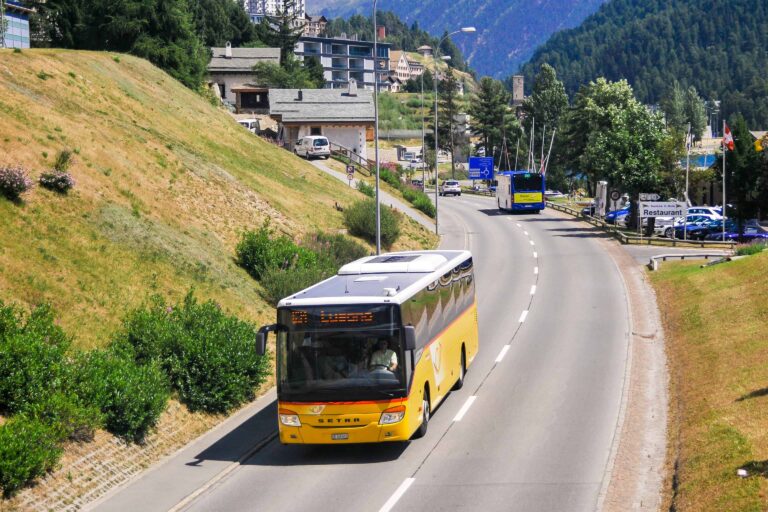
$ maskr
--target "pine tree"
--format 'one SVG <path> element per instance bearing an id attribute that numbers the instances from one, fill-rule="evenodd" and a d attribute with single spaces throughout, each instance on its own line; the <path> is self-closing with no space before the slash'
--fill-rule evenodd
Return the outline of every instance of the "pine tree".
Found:
<path id="1" fill-rule="evenodd" d="M 265 16 L 257 27 L 256 30 L 258 38 L 270 47 L 280 48 L 280 57 L 282 66 L 288 66 L 289 60 L 294 54 L 296 45 L 302 33 L 303 28 L 296 11 L 295 0 L 282 0 L 280 8 L 278 8 L 276 16 Z"/>

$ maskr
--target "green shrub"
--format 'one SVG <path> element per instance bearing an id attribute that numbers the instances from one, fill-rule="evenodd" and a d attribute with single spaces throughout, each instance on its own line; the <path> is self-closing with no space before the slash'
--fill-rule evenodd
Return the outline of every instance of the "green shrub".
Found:
<path id="1" fill-rule="evenodd" d="M 312 268 L 301 269 L 297 268 L 284 270 L 274 268 L 267 271 L 264 275 L 261 281 L 263 289 L 264 298 L 273 305 L 277 305 L 280 300 L 316 283 L 334 274 L 330 269 Z"/>
<path id="2" fill-rule="evenodd" d="M 61 392 L 56 392 L 49 395 L 41 397 L 39 401 L 29 406 L 25 414 L 41 421 L 56 431 L 58 437 L 63 440 L 67 439 L 71 441 L 81 442 L 93 440 L 95 430 L 103 425 L 103 415 L 97 406 L 90 404 L 84 404 L 74 395 Z"/>
<path id="3" fill-rule="evenodd" d="M 417 198 L 412 202 L 415 208 L 416 208 L 432 218 L 434 218 L 436 214 L 436 209 L 434 204 L 427 195 L 422 192 L 418 192 Z"/>
<path id="4" fill-rule="evenodd" d="M 18 412 L 30 406 L 33 402 L 62 387 L 65 376 L 65 354 L 71 342 L 59 327 L 54 324 L 53 312 L 49 306 L 39 306 L 27 317 L 19 310 L 11 306 L 6 306 L 0 300 L 0 377 L 0 409 L 10 413 Z"/>
<path id="5" fill-rule="evenodd" d="M 178 393 L 180 400 L 192 410 L 202 410 L 208 412 L 226 412 L 253 398 L 256 389 L 264 380 L 270 370 L 268 357 L 257 355 L 255 349 L 256 330 L 254 326 L 222 312 L 219 306 L 212 302 L 198 303 L 190 291 L 181 304 L 174 307 L 167 306 L 161 298 L 155 297 L 149 306 L 135 311 L 127 318 L 124 331 L 117 344 L 128 347 L 138 362 L 158 361 L 168 376 L 172 387 Z"/>
<path id="6" fill-rule="evenodd" d="M 750 244 L 738 246 L 736 250 L 736 255 L 741 256 L 751 255 L 759 253 L 763 251 L 768 245 L 768 244 L 761 242 L 755 242 Z"/>
<path id="7" fill-rule="evenodd" d="M 402 185 L 399 177 L 395 171 L 384 168 L 380 168 L 380 173 L 379 175 L 381 180 L 384 181 L 396 189 L 400 189 Z"/>
<path id="8" fill-rule="evenodd" d="M 78 356 L 73 374 L 74 384 L 78 396 L 87 403 L 97 406 L 103 414 L 106 428 L 115 435 L 130 441 L 140 442 L 155 425 L 166 406 L 169 396 L 167 379 L 157 362 L 151 361 L 141 365 L 133 360 L 130 350 L 120 350 L 121 347 L 112 347 L 105 350 L 97 350 Z"/>
<path id="9" fill-rule="evenodd" d="M 414 203 L 418 197 L 417 191 L 414 189 L 410 187 L 404 187 L 402 191 L 403 197 L 408 201 L 412 203 Z"/>
<path id="10" fill-rule="evenodd" d="M 54 429 L 39 420 L 20 415 L 11 419 L 0 427 L 0 487 L 4 498 L 9 498 L 16 494 L 19 490 L 55 467 L 63 451 L 58 445 L 57 435 Z"/>
<path id="11" fill-rule="evenodd" d="M 333 274 L 343 265 L 366 256 L 370 253 L 367 248 L 351 238 L 342 234 L 326 234 L 321 232 L 317 232 L 303 241 L 303 245 L 317 254 L 321 263 L 321 267 L 330 270 L 330 274 Z"/>
<path id="12" fill-rule="evenodd" d="M 372 200 L 364 200 L 355 203 L 344 211 L 344 222 L 350 233 L 355 236 L 359 236 L 367 240 L 372 243 L 375 243 L 376 233 L 376 203 Z M 397 214 L 389 208 L 385 207 L 380 208 L 381 215 L 380 219 L 381 223 L 381 243 L 384 247 L 389 248 L 396 241 L 400 234 L 400 220 Z"/>
<path id="13" fill-rule="evenodd" d="M 357 189 L 362 193 L 367 196 L 372 198 L 375 197 L 375 191 L 374 187 L 370 185 L 366 182 L 362 180 L 358 180 L 357 185 Z"/>
<path id="14" fill-rule="evenodd" d="M 260 279 L 265 270 L 271 268 L 309 268 L 317 265 L 317 256 L 311 251 L 298 246 L 289 238 L 285 236 L 275 236 L 274 230 L 270 229 L 267 222 L 257 231 L 248 231 L 244 233 L 236 249 L 238 262 L 254 279 Z"/>
<path id="15" fill-rule="evenodd" d="M 48 172 L 42 173 L 39 179 L 40 185 L 50 190 L 64 194 L 66 194 L 75 184 L 74 178 L 68 173 L 59 171 L 54 169 Z"/>

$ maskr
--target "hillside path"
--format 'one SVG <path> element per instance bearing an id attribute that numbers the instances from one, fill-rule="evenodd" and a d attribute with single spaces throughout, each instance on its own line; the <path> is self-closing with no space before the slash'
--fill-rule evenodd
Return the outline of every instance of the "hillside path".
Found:
<path id="1" fill-rule="evenodd" d="M 415 220 L 428 229 L 434 229 L 434 221 L 429 218 L 397 198 L 386 192 L 380 189 L 380 199 L 382 204 L 395 208 L 411 218 Z M 324 172 L 338 179 L 348 185 L 349 181 L 344 173 L 338 172 L 330 168 L 325 162 L 317 160 L 310 160 L 309 163 Z M 357 186 L 357 179 L 352 179 L 352 186 Z"/>

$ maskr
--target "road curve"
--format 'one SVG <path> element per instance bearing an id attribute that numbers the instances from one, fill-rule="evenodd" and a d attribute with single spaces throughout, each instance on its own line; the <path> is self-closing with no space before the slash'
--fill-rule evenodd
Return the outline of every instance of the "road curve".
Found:
<path id="1" fill-rule="evenodd" d="M 491 199 L 467 196 L 440 201 L 443 248 L 471 249 L 475 258 L 479 313 L 481 349 L 467 375 L 463 389 L 452 393 L 434 414 L 426 438 L 406 444 L 314 447 L 283 446 L 267 436 L 275 429 L 274 401 L 263 400 L 263 409 L 227 435 L 196 448 L 191 461 L 189 449 L 98 505 L 102 510 L 315 510 L 331 508 L 342 510 L 570 510 L 594 510 L 597 506 L 617 428 L 627 360 L 629 322 L 624 288 L 616 267 L 605 252 L 576 222 L 547 215 L 500 215 Z M 200 468 L 206 468 L 215 478 L 202 478 Z M 243 428 L 252 434 L 245 443 Z M 256 450 L 252 446 L 267 438 Z"/>

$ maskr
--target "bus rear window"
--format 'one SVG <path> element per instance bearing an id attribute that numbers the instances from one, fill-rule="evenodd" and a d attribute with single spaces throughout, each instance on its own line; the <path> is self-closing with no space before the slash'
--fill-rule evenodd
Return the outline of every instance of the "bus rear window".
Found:
<path id="1" fill-rule="evenodd" d="M 525 174 L 517 174 L 513 175 L 513 182 L 515 191 L 519 192 L 522 191 L 542 191 L 542 178 L 540 174 L 534 173 L 527 173 Z"/>

